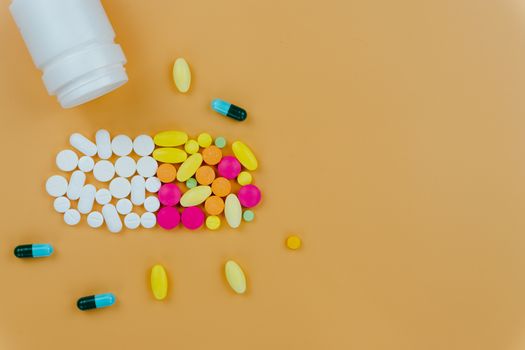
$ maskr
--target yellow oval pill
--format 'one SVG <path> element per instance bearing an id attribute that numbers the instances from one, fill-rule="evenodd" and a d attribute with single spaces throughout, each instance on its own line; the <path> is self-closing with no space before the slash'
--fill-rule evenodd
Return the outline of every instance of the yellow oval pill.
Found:
<path id="1" fill-rule="evenodd" d="M 187 153 L 181 149 L 173 148 L 156 148 L 153 153 L 153 158 L 160 162 L 167 163 L 180 163 L 184 162 L 187 158 Z"/>
<path id="2" fill-rule="evenodd" d="M 200 146 L 204 148 L 209 147 L 212 143 L 213 140 L 210 134 L 206 133 L 201 133 L 200 135 L 199 133 L 197 140 Z"/>
<path id="3" fill-rule="evenodd" d="M 242 186 L 250 184 L 252 181 L 252 175 L 248 172 L 244 171 L 240 173 L 237 178 L 237 182 Z"/>
<path id="4" fill-rule="evenodd" d="M 238 198 L 235 194 L 229 194 L 226 198 L 225 203 L 225 207 L 224 211 L 226 220 L 230 227 L 235 228 L 239 227 L 241 222 L 242 216 L 242 208 L 240 202 Z"/>
<path id="5" fill-rule="evenodd" d="M 202 163 L 203 159 L 201 153 L 195 153 L 197 154 L 190 155 L 178 169 L 177 178 L 178 182 L 184 182 L 194 175 Z"/>
<path id="6" fill-rule="evenodd" d="M 191 83 L 191 72 L 188 64 L 184 58 L 177 58 L 173 66 L 173 79 L 175 84 L 177 88 L 181 93 L 185 93 L 189 90 Z"/>
<path id="7" fill-rule="evenodd" d="M 220 217 L 216 216 L 208 216 L 206 219 L 206 226 L 211 230 L 216 230 L 220 227 L 221 223 L 221 221 Z"/>
<path id="8" fill-rule="evenodd" d="M 230 260 L 225 263 L 225 275 L 228 282 L 230 286 L 236 293 L 241 294 L 245 293 L 246 289 L 246 280 L 245 275 L 242 269 L 235 261 Z"/>
<path id="9" fill-rule="evenodd" d="M 199 145 L 197 141 L 193 140 L 188 140 L 185 145 L 185 151 L 189 154 L 193 154 L 198 152 L 199 150 Z"/>
<path id="10" fill-rule="evenodd" d="M 202 203 L 211 195 L 212 191 L 210 186 L 197 186 L 190 189 L 184 193 L 180 200 L 181 206 L 186 207 L 194 206 L 198 205 Z"/>
<path id="11" fill-rule="evenodd" d="M 162 265 L 156 264 L 158 265 L 154 265 L 151 271 L 151 287 L 154 297 L 158 300 L 162 300 L 166 298 L 168 289 L 168 281 L 166 271 Z"/>
<path id="12" fill-rule="evenodd" d="M 171 130 L 170 131 L 166 131 L 158 133 L 154 136 L 154 142 L 157 146 L 166 147 L 173 147 L 182 145 L 186 143 L 188 139 L 188 136 L 184 131 Z"/>
<path id="13" fill-rule="evenodd" d="M 232 149 L 235 156 L 244 167 L 252 171 L 256 170 L 258 166 L 258 162 L 250 148 L 240 141 L 235 141 L 232 145 Z"/>

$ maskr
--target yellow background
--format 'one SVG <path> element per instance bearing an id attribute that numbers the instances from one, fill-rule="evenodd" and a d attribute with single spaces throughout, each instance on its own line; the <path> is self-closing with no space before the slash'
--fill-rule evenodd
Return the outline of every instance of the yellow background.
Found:
<path id="1" fill-rule="evenodd" d="M 129 84 L 99 100 L 71 110 L 62 110 L 54 98 L 48 96 L 8 10 L 8 0 L 2 0 L 0 10 L 1 225 L 0 254 L 0 349 L 246 349 L 515 350 L 525 347 L 525 2 L 514 0 L 339 0 L 103 1 L 128 60 Z M 67 146 L 72 131 L 92 136 L 99 127 L 130 135 L 180 128 L 195 136 L 202 131 L 248 142 L 256 152 L 261 165 L 254 178 L 263 191 L 264 202 L 256 211 L 256 220 L 239 230 L 166 232 L 160 229 L 109 234 L 108 230 L 66 226 L 44 190 L 45 179 L 56 172 L 54 156 Z M 225 283 L 221 268 L 228 257 L 237 260 L 247 272 L 249 293 L 235 296 Z M 155 302 L 148 287 L 149 268 L 156 263 L 164 264 L 169 274 L 170 290 L 167 302 Z M 113 308 L 83 314 L 74 307 L 79 296 L 112 291 L 119 300 Z M 13 258 L 12 249 L 20 243 L 51 242 L 57 251 L 52 258 L 30 261 Z M 171 64 L 182 55 L 192 67 L 193 82 L 190 94 L 177 94 L 170 78 Z M 211 112 L 209 102 L 216 96 L 246 107 L 249 120 L 240 124 Z M 284 238 L 294 232 L 304 238 L 304 250 L 295 253 L 284 249 Z"/>

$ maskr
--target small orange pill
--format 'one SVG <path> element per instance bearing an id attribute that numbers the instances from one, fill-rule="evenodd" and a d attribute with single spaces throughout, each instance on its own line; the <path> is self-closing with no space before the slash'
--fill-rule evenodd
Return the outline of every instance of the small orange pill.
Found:
<path id="1" fill-rule="evenodd" d="M 222 198 L 217 196 L 209 196 L 205 202 L 205 210 L 211 215 L 218 215 L 223 212 L 224 208 L 224 202 Z"/>
<path id="2" fill-rule="evenodd" d="M 161 182 L 166 183 L 170 183 L 174 181 L 176 177 L 177 172 L 175 166 L 171 164 L 162 164 L 158 167 L 157 172 L 157 176 Z"/>
<path id="3" fill-rule="evenodd" d="M 201 166 L 197 171 L 195 175 L 196 179 L 200 185 L 208 185 L 212 183 L 215 178 L 215 173 L 212 167 L 208 166 Z"/>
<path id="4" fill-rule="evenodd" d="M 202 153 L 203 159 L 205 163 L 211 165 L 215 165 L 219 163 L 222 158 L 222 153 L 221 149 L 216 146 L 212 145 L 203 150 Z"/>
<path id="5" fill-rule="evenodd" d="M 211 186 L 212 188 L 212 192 L 216 195 L 220 197 L 224 197 L 228 195 L 231 191 L 231 184 L 229 180 L 223 177 L 217 177 L 213 182 Z"/>

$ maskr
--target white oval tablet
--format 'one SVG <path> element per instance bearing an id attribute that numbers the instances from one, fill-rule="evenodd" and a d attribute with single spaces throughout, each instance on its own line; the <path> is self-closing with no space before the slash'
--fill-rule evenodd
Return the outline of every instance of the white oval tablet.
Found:
<path id="1" fill-rule="evenodd" d="M 73 226 L 79 223 L 81 217 L 79 212 L 75 209 L 68 209 L 64 214 L 64 220 L 67 225 Z"/>
<path id="2" fill-rule="evenodd" d="M 97 191 L 95 197 L 97 203 L 101 205 L 109 204 L 112 199 L 112 196 L 110 191 L 107 189 L 101 189 Z"/>
<path id="3" fill-rule="evenodd" d="M 117 212 L 120 214 L 125 215 L 129 214 L 132 210 L 133 209 L 133 205 L 131 201 L 129 199 L 125 198 L 123 198 L 118 201 L 116 205 Z"/>
<path id="4" fill-rule="evenodd" d="M 242 216 L 242 208 L 240 202 L 238 198 L 235 194 L 231 193 L 226 197 L 224 213 L 225 213 L 226 220 L 230 227 L 235 228 L 239 227 L 241 222 Z"/>
<path id="5" fill-rule="evenodd" d="M 139 215 L 135 213 L 130 213 L 125 216 L 124 221 L 125 226 L 129 229 L 137 229 L 141 222 L 141 219 Z"/>
<path id="6" fill-rule="evenodd" d="M 158 198 L 154 196 L 149 196 L 149 197 L 145 199 L 144 204 L 146 211 L 151 212 L 156 212 L 160 207 L 160 202 Z"/>
<path id="7" fill-rule="evenodd" d="M 119 135 L 115 137 L 114 137 L 111 143 L 112 150 L 116 155 L 121 156 L 126 156 L 130 154 L 133 148 L 133 144 L 132 139 L 125 135 Z"/>
<path id="8" fill-rule="evenodd" d="M 128 156 L 124 156 L 117 159 L 115 163 L 115 170 L 118 176 L 125 177 L 130 177 L 135 173 L 136 169 L 136 163 L 134 159 Z"/>
<path id="9" fill-rule="evenodd" d="M 158 167 L 158 165 L 157 161 L 153 158 L 149 156 L 145 156 L 145 157 L 140 158 L 137 163 L 137 170 L 138 174 L 146 178 L 151 177 L 155 175 Z"/>
<path id="10" fill-rule="evenodd" d="M 117 233 L 121 231 L 122 227 L 122 222 L 116 209 L 114 205 L 110 204 L 107 204 L 103 206 L 102 211 L 103 217 L 106 224 L 110 232 Z"/>
<path id="11" fill-rule="evenodd" d="M 103 216 L 100 212 L 96 211 L 92 211 L 87 217 L 87 222 L 90 227 L 95 228 L 99 228 L 104 222 Z"/>
<path id="12" fill-rule="evenodd" d="M 80 213 L 83 214 L 87 214 L 91 212 L 92 211 L 96 193 L 97 191 L 94 185 L 88 184 L 83 187 L 81 191 L 77 208 Z"/>
<path id="13" fill-rule="evenodd" d="M 153 228 L 156 224 L 156 215 L 150 212 L 146 212 L 141 215 L 141 223 L 142 227 L 147 228 Z"/>
<path id="14" fill-rule="evenodd" d="M 72 200 L 76 200 L 80 198 L 80 193 L 85 183 L 86 177 L 85 173 L 79 170 L 73 172 L 70 178 L 69 185 L 67 191 L 67 197 Z"/>
<path id="15" fill-rule="evenodd" d="M 110 161 L 106 160 L 101 160 L 96 163 L 93 170 L 93 174 L 95 178 L 99 181 L 103 182 L 107 182 L 111 180 L 113 178 L 115 174 L 115 170 L 113 165 Z"/>
<path id="16" fill-rule="evenodd" d="M 145 189 L 146 183 L 143 177 L 138 175 L 137 175 L 132 178 L 131 183 L 131 200 L 133 204 L 137 205 L 141 205 L 144 203 L 145 197 Z"/>
<path id="17" fill-rule="evenodd" d="M 130 193 L 131 189 L 131 185 L 129 181 L 125 178 L 119 177 L 117 177 L 110 182 L 109 189 L 113 197 L 119 199 L 127 197 Z"/>
<path id="18" fill-rule="evenodd" d="M 72 146 L 82 153 L 88 156 L 93 156 L 98 153 L 97 152 L 97 146 L 91 141 L 84 136 L 78 133 L 75 133 L 70 136 L 70 142 L 71 146 Z"/>
<path id="19" fill-rule="evenodd" d="M 59 213 L 64 213 L 69 209 L 71 204 L 69 199 L 65 197 L 61 196 L 63 197 L 59 197 L 54 200 L 54 209 Z"/>
<path id="20" fill-rule="evenodd" d="M 93 170 L 94 166 L 94 159 L 88 156 L 83 156 L 79 159 L 78 164 L 78 166 L 81 171 L 85 172 L 89 172 Z"/>
<path id="21" fill-rule="evenodd" d="M 68 183 L 66 179 L 62 176 L 58 175 L 54 175 L 50 177 L 49 177 L 47 181 L 46 182 L 46 190 L 49 195 L 53 197 L 59 197 L 64 195 L 67 191 L 68 187 Z"/>
<path id="22" fill-rule="evenodd" d="M 153 151 L 155 147 L 153 139 L 148 135 L 141 135 L 136 137 L 133 143 L 133 148 L 136 154 L 140 156 L 149 156 Z"/>
<path id="23" fill-rule="evenodd" d="M 160 189 L 162 184 L 161 183 L 160 179 L 159 179 L 156 177 L 151 177 L 147 179 L 145 185 L 147 191 L 153 193 L 157 193 Z"/>
<path id="24" fill-rule="evenodd" d="M 70 150 L 62 150 L 57 154 L 56 159 L 56 164 L 57 166 L 60 170 L 70 172 L 68 171 L 73 171 L 77 166 L 79 159 L 77 155 L 74 151 Z"/>
<path id="25" fill-rule="evenodd" d="M 110 133 L 106 130 L 102 129 L 96 132 L 96 143 L 98 151 L 98 156 L 102 159 L 108 159 L 110 158 L 112 154 L 111 144 Z"/>

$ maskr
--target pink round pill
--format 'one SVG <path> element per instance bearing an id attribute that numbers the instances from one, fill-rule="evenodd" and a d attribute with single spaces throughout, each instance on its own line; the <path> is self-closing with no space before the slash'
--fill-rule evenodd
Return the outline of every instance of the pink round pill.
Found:
<path id="1" fill-rule="evenodd" d="M 261 193 L 257 186 L 252 184 L 242 186 L 239 190 L 237 194 L 239 201 L 243 207 L 251 208 L 255 206 L 260 202 L 261 198 Z"/>
<path id="2" fill-rule="evenodd" d="M 197 229 L 203 225 L 205 216 L 201 208 L 197 207 L 186 207 L 182 212 L 181 219 L 182 217 L 182 224 L 187 228 L 193 230 Z"/>
<path id="3" fill-rule="evenodd" d="M 241 170 L 241 165 L 240 163 L 235 157 L 231 156 L 226 156 L 224 157 L 223 157 L 218 165 L 218 171 L 220 175 L 220 176 L 224 177 L 228 179 L 233 179 L 237 177 Z"/>
<path id="4" fill-rule="evenodd" d="M 167 230 L 173 229 L 179 224 L 180 220 L 180 215 L 177 209 L 174 207 L 167 206 L 160 209 L 157 213 L 157 223 L 163 228 Z"/>
<path id="5" fill-rule="evenodd" d="M 176 184 L 169 183 L 161 186 L 160 191 L 159 189 L 158 196 L 159 200 L 163 205 L 168 206 L 172 206 L 176 205 L 179 201 L 181 197 L 181 191 Z"/>

